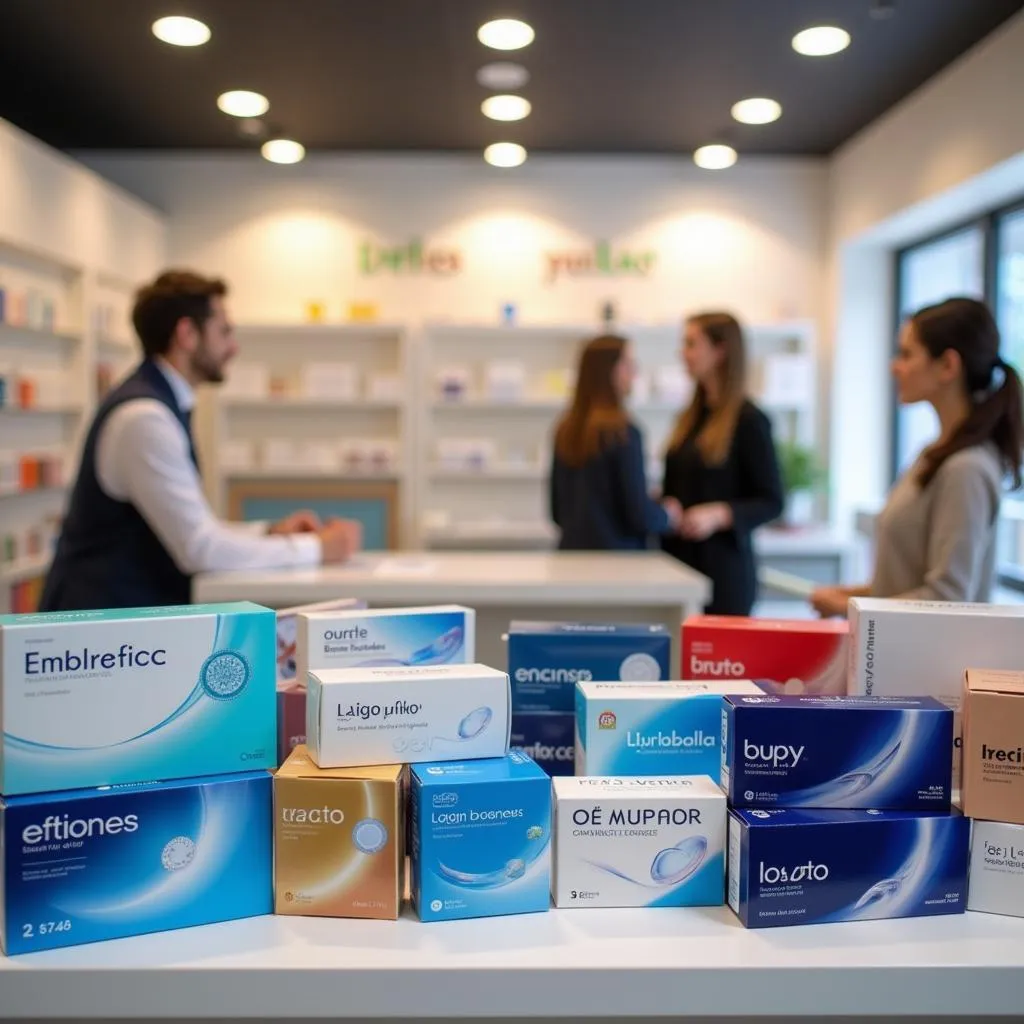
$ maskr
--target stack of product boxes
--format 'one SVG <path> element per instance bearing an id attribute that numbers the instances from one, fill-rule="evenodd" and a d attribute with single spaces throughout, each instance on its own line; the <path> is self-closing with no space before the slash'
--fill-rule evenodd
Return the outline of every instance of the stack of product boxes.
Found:
<path id="1" fill-rule="evenodd" d="M 298 615 L 298 674 L 308 680 L 306 746 L 297 746 L 275 777 L 276 911 L 281 914 L 397 918 L 404 889 L 405 838 L 408 827 L 413 905 L 423 921 L 547 911 L 549 905 L 551 780 L 527 755 L 509 751 L 511 700 L 507 673 L 473 663 L 475 616 L 470 608 L 447 607 L 322 612 Z M 403 814 L 408 786 L 409 822 Z"/>
<path id="2" fill-rule="evenodd" d="M 274 613 L 249 603 L 228 605 L 0 617 L 0 793 L 0 886 L 0 939 L 7 954 L 18 953 L 270 913 L 272 909 L 272 810 L 270 769 L 275 763 Z"/>

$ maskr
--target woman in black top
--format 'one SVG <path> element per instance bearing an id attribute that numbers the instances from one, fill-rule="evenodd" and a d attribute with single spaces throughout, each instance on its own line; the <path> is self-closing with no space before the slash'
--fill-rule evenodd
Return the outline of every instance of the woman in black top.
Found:
<path id="1" fill-rule="evenodd" d="M 779 517 L 783 507 L 783 493 L 769 419 L 745 395 L 745 349 L 742 329 L 734 317 L 724 313 L 706 313 L 688 319 L 682 358 L 696 386 L 692 404 L 680 415 L 666 454 L 663 493 L 680 501 L 684 515 L 677 535 L 663 539 L 663 549 L 713 580 L 713 600 L 706 610 L 711 614 L 750 615 L 758 590 L 752 543 L 753 529 Z"/>
<path id="2" fill-rule="evenodd" d="M 642 436 L 628 418 L 623 404 L 635 378 L 635 365 L 628 341 L 618 336 L 601 336 L 590 341 L 582 350 L 573 402 L 556 427 L 550 485 L 551 516 L 561 531 L 560 550 L 626 550 L 647 548 L 649 536 L 667 533 L 677 527 L 682 513 L 677 501 L 669 498 L 661 504 L 648 497 Z"/>

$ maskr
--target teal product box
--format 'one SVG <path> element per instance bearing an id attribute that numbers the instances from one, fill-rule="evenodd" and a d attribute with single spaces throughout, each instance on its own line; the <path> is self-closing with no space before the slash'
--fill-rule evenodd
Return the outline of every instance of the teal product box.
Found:
<path id="1" fill-rule="evenodd" d="M 2 899 L 0 903 L 0 945 L 10 955 L 272 913 L 272 779 L 263 771 L 169 782 L 88 789 L 0 799 L 0 835 L 2 839 Z"/>
<path id="2" fill-rule="evenodd" d="M 573 713 L 575 683 L 589 681 L 649 683 L 668 679 L 670 673 L 671 635 L 663 625 L 512 621 L 508 636 L 508 663 L 514 713 Z"/>
<path id="3" fill-rule="evenodd" d="M 551 817 L 551 779 L 528 756 L 514 750 L 502 758 L 467 761 L 423 763 L 411 766 L 411 891 L 413 904 L 421 920 L 427 922 L 547 911 L 550 903 Z"/>
<path id="4" fill-rule="evenodd" d="M 718 783 L 721 770 L 721 714 L 723 698 L 728 695 L 764 695 L 764 691 L 751 681 L 728 681 L 720 682 L 675 682 L 646 685 L 581 682 L 576 685 L 576 718 L 575 771 L 576 776 L 681 776 L 706 775 Z"/>
<path id="5" fill-rule="evenodd" d="M 276 765 L 275 614 L 270 610 L 246 602 L 231 604 L 0 616 L 0 794 L 15 795 L 272 768 Z"/>

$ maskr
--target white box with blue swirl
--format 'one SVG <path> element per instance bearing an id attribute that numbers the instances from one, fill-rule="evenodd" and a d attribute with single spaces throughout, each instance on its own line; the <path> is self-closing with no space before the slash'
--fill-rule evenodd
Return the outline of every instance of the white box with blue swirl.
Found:
<path id="1" fill-rule="evenodd" d="M 0 755 L 0 792 L 7 795 L 181 778 L 274 767 L 276 763 L 275 614 L 250 602 L 218 605 L 0 616 L 0 723 L 3 739 Z"/>
<path id="2" fill-rule="evenodd" d="M 507 673 L 480 664 L 418 667 L 375 667 L 313 671 L 308 678 L 306 746 L 313 761 L 322 769 L 386 764 L 502 757 L 508 752 L 510 731 L 510 693 Z"/>
<path id="3" fill-rule="evenodd" d="M 733 807 L 865 808 L 948 812 L 951 803 L 954 711 L 935 698 L 728 695 L 722 704 L 722 784 Z"/>
<path id="4" fill-rule="evenodd" d="M 732 809 L 728 821 L 727 901 L 745 927 L 752 928 L 957 914 L 967 910 L 970 821 L 955 811 L 951 814 L 871 810 L 790 809 Z"/>

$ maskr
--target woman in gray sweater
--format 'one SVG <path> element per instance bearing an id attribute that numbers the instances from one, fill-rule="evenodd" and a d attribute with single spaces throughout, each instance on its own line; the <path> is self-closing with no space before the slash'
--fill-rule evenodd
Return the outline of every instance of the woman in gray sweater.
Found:
<path id="1" fill-rule="evenodd" d="M 868 596 L 914 600 L 988 602 L 995 577 L 996 534 L 1001 492 L 1007 477 L 1020 488 L 1024 427 L 1022 423 L 1024 393 L 1018 373 L 1001 359 L 999 333 L 991 312 L 981 301 L 956 297 L 917 312 L 904 324 L 893 368 L 901 404 L 929 401 L 938 415 L 941 433 L 893 488 L 875 526 L 875 569 L 871 585 L 818 588 L 810 601 L 822 617 L 845 615 L 849 597 Z"/>

